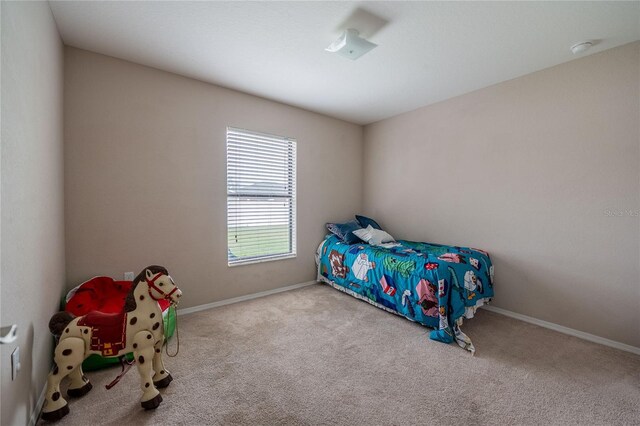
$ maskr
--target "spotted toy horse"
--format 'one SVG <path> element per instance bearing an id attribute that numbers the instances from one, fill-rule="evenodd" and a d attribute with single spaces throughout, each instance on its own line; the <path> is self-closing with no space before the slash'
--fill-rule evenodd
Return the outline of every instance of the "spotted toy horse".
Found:
<path id="1" fill-rule="evenodd" d="M 48 378 L 45 403 L 42 414 L 43 419 L 49 421 L 57 421 L 69 413 L 67 401 L 61 396 L 60 381 L 68 375 L 71 381 L 67 393 L 69 397 L 85 396 L 93 387 L 82 371 L 82 363 L 89 355 L 98 354 L 107 357 L 121 357 L 128 353 L 133 352 L 141 380 L 142 397 L 141 404 L 144 409 L 156 409 L 163 400 L 157 388 L 167 387 L 172 380 L 172 375 L 164 368 L 161 351 L 164 341 L 164 328 L 162 322 L 162 313 L 157 301 L 165 299 L 176 305 L 182 294 L 164 267 L 158 266 L 148 266 L 135 278 L 122 312 L 113 314 L 106 314 L 95 311 L 76 318 L 68 312 L 59 312 L 52 317 L 49 326 L 52 333 L 59 337 L 54 356 L 55 365 Z"/>

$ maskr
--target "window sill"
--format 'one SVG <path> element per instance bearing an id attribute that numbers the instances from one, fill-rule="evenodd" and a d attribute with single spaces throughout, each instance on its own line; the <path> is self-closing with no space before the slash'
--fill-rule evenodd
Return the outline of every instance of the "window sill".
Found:
<path id="1" fill-rule="evenodd" d="M 234 267 L 252 264 L 262 263 L 281 260 L 296 258 L 298 254 L 294 253 L 293 254 L 281 255 L 280 256 L 264 257 L 259 258 L 242 260 L 236 261 L 232 263 L 228 261 L 228 267 Z"/>

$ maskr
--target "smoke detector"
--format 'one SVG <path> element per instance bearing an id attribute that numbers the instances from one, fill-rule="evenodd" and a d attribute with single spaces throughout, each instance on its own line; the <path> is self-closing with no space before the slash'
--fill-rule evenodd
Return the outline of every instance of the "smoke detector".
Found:
<path id="1" fill-rule="evenodd" d="M 581 42 L 574 45 L 570 47 L 571 52 L 575 55 L 579 54 L 584 52 L 593 46 L 593 43 L 589 41 L 584 41 L 586 42 Z"/>
<path id="2" fill-rule="evenodd" d="M 342 56 L 353 60 L 357 59 L 377 46 L 377 45 L 359 36 L 359 32 L 354 29 L 347 29 L 338 39 L 325 49 L 327 52 L 336 53 Z"/>

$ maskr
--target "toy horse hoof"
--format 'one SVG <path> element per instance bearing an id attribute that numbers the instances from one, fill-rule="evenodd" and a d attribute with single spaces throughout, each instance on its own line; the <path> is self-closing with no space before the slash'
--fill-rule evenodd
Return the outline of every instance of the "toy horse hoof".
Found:
<path id="1" fill-rule="evenodd" d="M 50 422 L 54 422 L 58 421 L 68 414 L 69 414 L 70 411 L 68 405 L 64 405 L 64 406 L 56 410 L 49 412 L 44 412 L 41 414 L 41 418 L 46 421 Z"/>
<path id="2" fill-rule="evenodd" d="M 72 389 L 67 389 L 67 394 L 68 396 L 73 398 L 77 398 L 81 397 L 85 395 L 91 390 L 93 386 L 89 381 L 85 385 L 80 388 Z"/>
<path id="3" fill-rule="evenodd" d="M 171 375 L 169 373 L 169 375 L 162 379 L 156 382 L 153 382 L 155 387 L 159 389 L 164 388 L 166 388 L 171 383 L 173 379 Z"/>
<path id="4" fill-rule="evenodd" d="M 156 409 L 160 404 L 163 400 L 161 395 L 159 393 L 157 396 L 147 401 L 145 401 L 141 402 L 141 406 L 146 410 Z"/>

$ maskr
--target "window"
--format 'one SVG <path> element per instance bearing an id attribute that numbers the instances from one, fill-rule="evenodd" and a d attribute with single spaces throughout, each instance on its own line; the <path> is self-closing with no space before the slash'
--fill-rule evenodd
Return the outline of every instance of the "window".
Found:
<path id="1" fill-rule="evenodd" d="M 228 266 L 294 257 L 296 253 L 296 145 L 295 139 L 243 130 L 229 127 L 227 131 L 227 216 L 228 238 Z"/>

